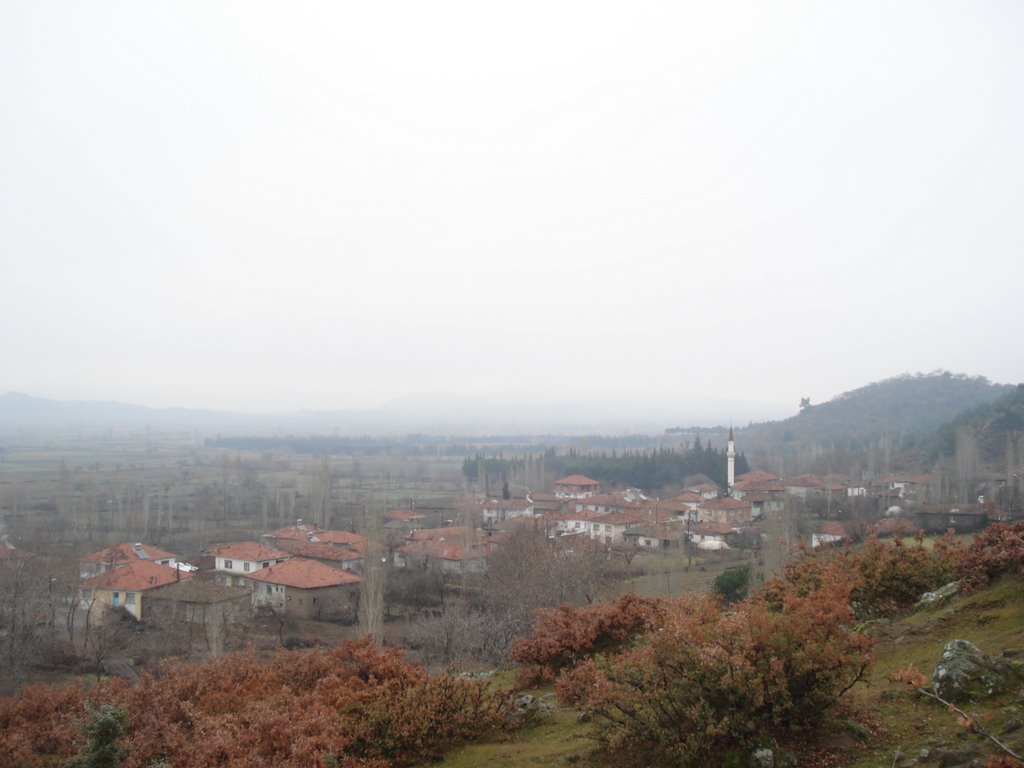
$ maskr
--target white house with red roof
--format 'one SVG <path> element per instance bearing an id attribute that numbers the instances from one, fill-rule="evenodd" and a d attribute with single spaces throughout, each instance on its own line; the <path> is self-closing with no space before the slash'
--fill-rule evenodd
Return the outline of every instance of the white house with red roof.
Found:
<path id="1" fill-rule="evenodd" d="M 217 575 L 217 580 L 230 585 L 241 585 L 245 575 L 285 561 L 291 557 L 288 552 L 255 542 L 241 541 L 212 546 L 208 551 L 214 558 L 214 570 Z"/>
<path id="2" fill-rule="evenodd" d="M 147 591 L 189 578 L 190 574 L 170 566 L 147 560 L 136 559 L 82 580 L 80 584 L 80 607 L 87 612 L 87 620 L 92 624 L 100 619 L 104 609 L 123 608 L 138 620 L 142 617 L 142 597 Z"/>
<path id="3" fill-rule="evenodd" d="M 489 500 L 482 505 L 483 522 L 490 523 L 498 522 L 517 517 L 529 517 L 534 515 L 534 505 L 530 497 L 519 499 L 513 499 Z"/>
<path id="4" fill-rule="evenodd" d="M 600 493 L 600 482 L 579 474 L 574 474 L 555 481 L 554 486 L 554 493 L 556 497 L 563 498 L 584 498 Z"/>
<path id="5" fill-rule="evenodd" d="M 623 534 L 627 529 L 645 525 L 653 521 L 647 509 L 636 509 L 596 516 L 589 520 L 589 537 L 607 545 L 619 544 L 623 543 Z"/>

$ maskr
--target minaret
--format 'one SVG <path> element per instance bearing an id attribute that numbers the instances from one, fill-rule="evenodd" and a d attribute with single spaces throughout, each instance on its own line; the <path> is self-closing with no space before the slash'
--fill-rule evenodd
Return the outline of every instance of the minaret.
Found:
<path id="1" fill-rule="evenodd" d="M 735 478 L 735 450 L 733 429 L 731 425 L 728 433 L 727 456 L 727 491 L 731 493 Z"/>

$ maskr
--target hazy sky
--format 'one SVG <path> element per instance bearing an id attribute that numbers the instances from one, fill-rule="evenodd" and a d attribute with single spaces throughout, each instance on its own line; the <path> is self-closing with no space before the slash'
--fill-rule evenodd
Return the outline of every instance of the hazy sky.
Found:
<path id="1" fill-rule="evenodd" d="M 114 399 L 150 405 L 266 410 L 363 407 L 417 391 L 542 394 L 557 398 L 610 393 L 699 393 L 792 406 L 804 395 L 816 401 L 901 372 L 940 369 L 1024 382 L 1024 2 L 516 2 L 57 2 L 0 0 L 0 388 L 60 399 Z"/>

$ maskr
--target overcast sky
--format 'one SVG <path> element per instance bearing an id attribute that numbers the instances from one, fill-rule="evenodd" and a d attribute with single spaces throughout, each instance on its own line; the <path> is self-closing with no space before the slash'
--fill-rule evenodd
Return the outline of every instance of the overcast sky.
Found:
<path id="1" fill-rule="evenodd" d="M 783 405 L 793 412 L 803 395 L 816 402 L 894 374 L 942 368 L 1011 383 L 1024 380 L 1024 3 L 1018 2 L 523 2 L 56 2 L 0 0 L 0 388 L 60 399 L 113 399 L 150 405 L 257 410 L 364 407 L 417 391 L 557 397 L 696 393 Z"/>

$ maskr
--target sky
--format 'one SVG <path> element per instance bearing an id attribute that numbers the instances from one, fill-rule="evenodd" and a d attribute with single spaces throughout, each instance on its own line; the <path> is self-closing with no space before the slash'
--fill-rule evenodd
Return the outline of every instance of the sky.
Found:
<path id="1" fill-rule="evenodd" d="M 572 400 L 709 396 L 795 410 L 801 396 L 816 402 L 899 373 L 945 369 L 1007 383 L 1024 381 L 1021 290 L 1024 283 L 1024 4 L 1018 2 L 557 2 L 51 2 L 0 0 L 0 392 L 253 412 L 370 407 L 418 392 Z"/>

